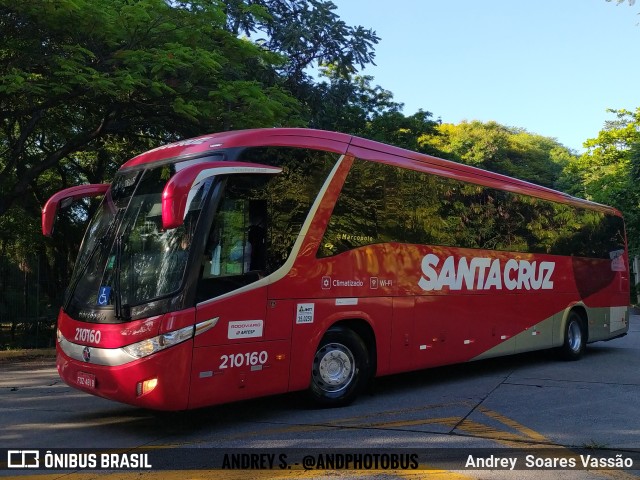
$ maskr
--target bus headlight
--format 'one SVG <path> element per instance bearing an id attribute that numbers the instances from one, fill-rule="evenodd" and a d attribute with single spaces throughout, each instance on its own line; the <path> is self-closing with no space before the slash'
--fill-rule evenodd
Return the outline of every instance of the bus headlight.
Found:
<path id="1" fill-rule="evenodd" d="M 122 348 L 125 352 L 134 357 L 141 358 L 152 354 L 185 341 L 193 337 L 194 333 L 194 325 L 170 332 L 123 347 Z"/>

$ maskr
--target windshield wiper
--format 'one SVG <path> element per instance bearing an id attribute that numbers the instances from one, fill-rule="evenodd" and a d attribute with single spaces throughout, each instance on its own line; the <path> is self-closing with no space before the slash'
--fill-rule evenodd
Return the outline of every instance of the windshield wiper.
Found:
<path id="1" fill-rule="evenodd" d="M 100 239 L 98 240 L 87 258 L 78 269 L 72 284 L 69 285 L 66 300 L 63 306 L 63 310 L 67 311 L 70 305 L 74 295 L 74 293 L 81 279 L 83 279 L 85 272 L 95 255 L 101 247 L 103 248 L 107 246 L 107 242 L 110 237 L 113 230 L 119 222 L 119 218 L 120 211 L 117 211 L 112 221 L 107 229 Z"/>
<path id="2" fill-rule="evenodd" d="M 121 270 L 123 249 L 122 246 L 123 233 L 116 238 L 115 248 L 116 246 L 116 262 L 114 272 L 115 302 L 115 316 L 117 319 L 126 321 L 130 320 L 130 307 L 128 304 L 122 305 L 121 284 Z"/>

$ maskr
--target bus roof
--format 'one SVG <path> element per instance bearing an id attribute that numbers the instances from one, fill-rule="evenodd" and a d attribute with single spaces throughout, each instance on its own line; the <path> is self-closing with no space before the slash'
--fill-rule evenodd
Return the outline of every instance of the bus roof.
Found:
<path id="1" fill-rule="evenodd" d="M 255 146 L 285 146 L 326 150 L 341 154 L 350 153 L 359 158 L 391 164 L 406 168 L 427 172 L 459 180 L 546 199 L 613 213 L 621 216 L 620 212 L 614 208 L 578 198 L 562 192 L 504 175 L 451 161 L 347 134 L 322 130 L 302 128 L 264 128 L 221 132 L 205 135 L 164 145 L 141 154 L 131 159 L 121 166 L 122 170 L 174 159 L 194 158 L 213 151 Z"/>

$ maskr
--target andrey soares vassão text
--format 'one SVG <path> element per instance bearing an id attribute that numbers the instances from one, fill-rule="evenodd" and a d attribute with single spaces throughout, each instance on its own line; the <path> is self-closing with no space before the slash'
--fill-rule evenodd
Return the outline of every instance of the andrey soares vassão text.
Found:
<path id="1" fill-rule="evenodd" d="M 624 469 L 631 469 L 634 465 L 634 460 L 621 454 L 617 454 L 609 456 L 598 456 L 587 454 L 581 454 L 577 456 L 538 456 L 531 454 L 525 456 L 524 459 L 516 457 L 503 457 L 491 455 L 485 457 L 470 455 L 466 459 L 465 468 L 478 469 L 504 469 L 513 470 L 517 468 L 530 469 L 541 469 L 545 468 L 566 469 L 605 469 L 609 468 Z M 523 459 L 523 463 L 518 461 Z"/>

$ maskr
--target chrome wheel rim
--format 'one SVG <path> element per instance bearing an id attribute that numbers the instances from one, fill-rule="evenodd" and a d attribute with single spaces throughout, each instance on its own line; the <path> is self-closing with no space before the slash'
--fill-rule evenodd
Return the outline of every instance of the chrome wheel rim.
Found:
<path id="1" fill-rule="evenodd" d="M 577 352 L 580 350 L 582 343 L 582 333 L 580 325 L 577 321 L 572 321 L 569 325 L 568 332 L 568 343 L 569 347 L 572 351 Z"/>
<path id="2" fill-rule="evenodd" d="M 350 384 L 354 377 L 355 373 L 355 360 L 350 350 L 342 344 L 335 343 L 331 343 L 321 347 L 316 353 L 314 360 L 313 378 L 316 385 L 323 390 L 327 392 L 338 392 L 344 389 Z"/>

